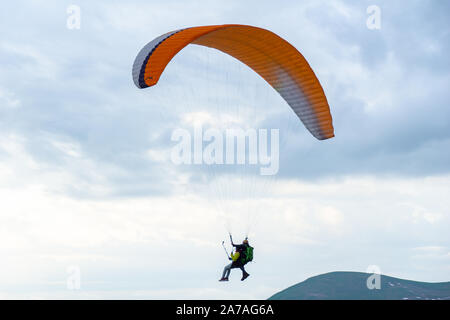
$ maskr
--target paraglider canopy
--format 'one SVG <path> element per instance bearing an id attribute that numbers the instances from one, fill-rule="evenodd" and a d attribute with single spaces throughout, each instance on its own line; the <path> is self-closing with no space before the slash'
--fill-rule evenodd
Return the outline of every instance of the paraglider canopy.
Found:
<path id="1" fill-rule="evenodd" d="M 321 85 L 307 61 L 299 51 L 285 40 L 270 31 L 252 26 L 230 24 L 228 25 L 218 25 L 194 27 L 176 30 L 157 37 L 141 49 L 134 62 L 132 74 L 135 85 L 139 88 L 146 88 L 156 84 L 165 68 L 174 56 L 188 44 L 195 44 L 217 49 L 234 57 L 250 67 L 269 83 L 286 101 L 313 136 L 320 140 L 328 139 L 334 137 L 334 130 L 329 106 Z"/>

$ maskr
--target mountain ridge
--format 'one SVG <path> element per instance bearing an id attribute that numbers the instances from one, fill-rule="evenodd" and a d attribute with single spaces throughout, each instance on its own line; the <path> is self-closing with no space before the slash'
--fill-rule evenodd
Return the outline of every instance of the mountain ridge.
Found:
<path id="1" fill-rule="evenodd" d="M 379 276 L 379 289 L 376 288 L 370 289 L 367 283 L 369 278 L 369 284 L 375 285 L 374 275 L 370 273 L 343 271 L 335 271 L 311 277 L 302 282 L 298 283 L 272 295 L 268 300 L 450 300 L 450 282 L 437 282 L 435 283 L 401 279 L 381 274 L 375 276 Z"/>

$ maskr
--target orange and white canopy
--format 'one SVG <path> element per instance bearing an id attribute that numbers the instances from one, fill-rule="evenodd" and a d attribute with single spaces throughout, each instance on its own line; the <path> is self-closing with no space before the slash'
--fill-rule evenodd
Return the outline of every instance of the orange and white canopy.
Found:
<path id="1" fill-rule="evenodd" d="M 159 79 L 166 66 L 179 51 L 189 44 L 195 44 L 215 48 L 236 58 L 251 68 L 267 81 L 284 99 L 290 106 L 314 137 L 320 140 L 328 139 L 334 137 L 334 132 L 330 110 L 323 88 L 306 60 L 298 50 L 286 41 L 272 32 L 267 30 L 251 26 L 234 25 L 220 25 L 193 27 L 173 31 L 157 37 L 142 48 L 135 60 L 132 73 L 134 82 L 138 88 L 145 88 L 155 85 Z"/>

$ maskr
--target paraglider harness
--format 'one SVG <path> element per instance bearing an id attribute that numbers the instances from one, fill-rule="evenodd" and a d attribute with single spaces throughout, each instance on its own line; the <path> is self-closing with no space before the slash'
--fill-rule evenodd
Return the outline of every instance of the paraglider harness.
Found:
<path id="1" fill-rule="evenodd" d="M 239 250 L 239 255 L 238 260 L 234 261 L 239 263 L 242 265 L 244 265 L 248 263 L 249 262 L 253 261 L 253 254 L 254 248 L 247 244 L 246 244 L 244 250 Z M 231 234 L 230 235 L 230 239 L 232 246 L 233 244 L 233 242 Z M 230 259 L 232 258 L 228 255 L 228 253 L 225 247 L 224 248 L 225 250 Z M 246 239 L 247 241 L 247 236 Z"/>

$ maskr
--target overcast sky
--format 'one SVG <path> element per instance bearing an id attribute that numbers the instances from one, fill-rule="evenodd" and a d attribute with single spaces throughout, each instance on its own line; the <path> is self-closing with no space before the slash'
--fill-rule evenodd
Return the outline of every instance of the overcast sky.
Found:
<path id="1" fill-rule="evenodd" d="M 450 3 L 443 1 L 300 1 L 163 1 L 16 1 L 2 4 L 0 21 L 0 298 L 36 298 L 265 299 L 278 291 L 314 275 L 337 270 L 362 271 L 375 264 L 384 274 L 421 281 L 450 281 L 450 57 Z M 226 23 L 246 24 L 269 29 L 291 43 L 305 56 L 322 84 L 331 108 L 336 137 L 322 142 L 312 137 L 282 98 L 264 80 L 240 62 L 220 52 L 197 46 L 188 46 L 174 58 L 155 87 L 142 90 L 135 88 L 130 71 L 138 50 L 157 36 L 179 28 Z M 276 176 L 259 176 L 247 167 L 210 167 L 203 165 L 176 165 L 169 159 L 174 144 L 170 136 L 177 127 L 192 131 L 196 124 L 226 128 L 231 123 L 247 128 L 280 129 L 280 169 Z M 217 282 L 227 261 L 221 244 L 230 226 L 238 242 L 248 233 L 255 250 L 255 262 L 248 265 L 249 278 L 241 283 L 239 270 L 233 270 L 229 283 Z M 381 12 L 380 29 L 367 28 L 368 6 L 377 5 Z M 80 7 L 80 29 L 68 29 L 69 5 Z M 66 284 L 80 271 L 81 289 L 71 291 Z"/>

